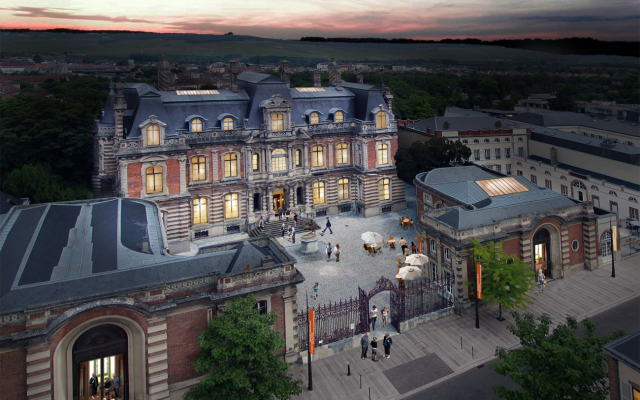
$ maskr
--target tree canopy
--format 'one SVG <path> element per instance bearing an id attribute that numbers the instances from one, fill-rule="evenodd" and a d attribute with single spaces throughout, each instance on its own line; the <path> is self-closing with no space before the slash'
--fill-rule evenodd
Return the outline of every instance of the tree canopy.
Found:
<path id="1" fill-rule="evenodd" d="M 289 365 L 273 353 L 286 345 L 278 331 L 271 328 L 277 317 L 277 313 L 260 314 L 255 307 L 256 302 L 253 294 L 244 298 L 237 298 L 225 311 L 225 315 L 213 318 L 205 331 L 199 338 L 201 354 L 196 360 L 195 367 L 197 371 L 210 373 L 183 397 L 187 400 L 232 400 L 271 399 L 276 398 L 284 400 L 301 393 L 300 382 L 292 380 L 286 373 Z"/>
<path id="2" fill-rule="evenodd" d="M 529 294 L 535 283 L 535 275 L 530 266 L 514 255 L 508 255 L 502 249 L 502 244 L 493 242 L 482 244 L 477 239 L 471 239 L 473 246 L 473 254 L 476 261 L 482 265 L 482 300 L 490 303 L 500 305 L 500 317 L 503 306 L 507 310 L 514 308 L 524 310 L 532 298 Z"/>
<path id="3" fill-rule="evenodd" d="M 53 175 L 47 168 L 40 164 L 31 165 L 27 164 L 18 169 L 14 169 L 4 181 L 2 187 L 4 192 L 9 193 L 20 198 L 29 197 L 32 203 L 38 203 L 90 199 L 94 197 L 86 186 L 65 182 L 60 177 Z"/>
<path id="4" fill-rule="evenodd" d="M 444 138 L 436 138 L 425 143 L 418 141 L 414 142 L 408 149 L 404 148 L 399 148 L 394 157 L 396 161 L 396 166 L 399 178 L 408 183 L 412 183 L 415 176 L 419 173 L 428 171 L 435 168 L 448 167 L 451 162 L 456 163 L 462 163 L 471 156 L 471 150 L 459 141 L 451 142 Z"/>
<path id="5" fill-rule="evenodd" d="M 570 399 L 575 400 L 603 400 L 608 399 L 609 386 L 608 375 L 605 371 L 606 357 L 601 346 L 625 334 L 617 331 L 611 338 L 600 338 L 595 335 L 595 324 L 587 319 L 581 322 L 585 328 L 583 339 L 577 335 L 578 323 L 575 317 L 569 316 L 551 332 L 552 322 L 551 317 L 547 314 L 537 317 L 530 313 L 521 314 L 515 311 L 511 314 L 515 320 L 515 325 L 510 325 L 509 330 L 520 339 L 523 348 L 510 351 L 500 347 L 496 348 L 496 356 L 500 359 L 499 363 L 491 365 L 492 369 L 501 375 L 508 376 L 522 388 L 515 390 L 509 390 L 502 386 L 495 385 L 492 390 L 505 400 L 529 400 L 533 399 L 556 400 Z"/>

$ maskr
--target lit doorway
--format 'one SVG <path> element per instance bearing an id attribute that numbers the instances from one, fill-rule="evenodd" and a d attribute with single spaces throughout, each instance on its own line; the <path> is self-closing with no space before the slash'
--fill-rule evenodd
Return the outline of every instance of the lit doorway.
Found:
<path id="1" fill-rule="evenodd" d="M 128 394 L 126 388 L 128 384 L 128 375 L 126 370 L 127 362 L 127 335 L 123 329 L 114 325 L 103 325 L 86 331 L 75 343 L 73 349 L 74 379 L 74 398 L 80 398 L 97 400 L 102 399 L 128 399 Z M 97 385 L 92 388 L 91 379 L 94 373 Z M 117 380 L 119 388 L 115 390 Z"/>
<path id="2" fill-rule="evenodd" d="M 283 189 L 280 189 L 273 192 L 273 210 L 275 213 L 280 206 L 283 210 L 286 210 L 285 194 Z"/>
<path id="3" fill-rule="evenodd" d="M 539 272 L 541 270 L 545 277 L 549 278 L 551 277 L 550 248 L 550 234 L 546 229 L 542 228 L 535 233 L 533 241 L 534 247 L 534 260 L 536 279 Z"/>

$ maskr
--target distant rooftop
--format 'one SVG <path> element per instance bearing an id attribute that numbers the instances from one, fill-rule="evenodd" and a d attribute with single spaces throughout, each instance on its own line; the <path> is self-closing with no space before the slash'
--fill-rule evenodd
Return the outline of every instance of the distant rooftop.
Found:
<path id="1" fill-rule="evenodd" d="M 640 373 L 640 330 L 638 330 L 611 342 L 603 346 L 603 351 L 628 365 Z"/>

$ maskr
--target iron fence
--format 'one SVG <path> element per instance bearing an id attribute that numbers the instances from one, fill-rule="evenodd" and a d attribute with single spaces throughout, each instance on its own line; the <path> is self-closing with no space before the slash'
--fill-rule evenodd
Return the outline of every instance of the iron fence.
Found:
<path id="1" fill-rule="evenodd" d="M 360 312 L 360 300 L 351 298 L 348 300 L 331 303 L 314 308 L 315 316 L 315 344 L 318 346 L 342 340 L 367 331 L 367 321 L 362 324 Z M 298 313 L 298 330 L 300 350 L 302 351 L 308 349 L 307 336 L 307 332 L 308 310 L 304 310 Z M 352 324 L 355 329 L 350 329 Z"/>
<path id="2" fill-rule="evenodd" d="M 453 306 L 453 297 L 447 290 L 447 279 L 453 279 L 450 277 L 443 277 L 435 280 L 427 279 L 421 279 L 407 282 L 405 290 L 403 291 L 404 303 L 404 316 L 405 320 L 411 319 L 420 316 L 451 307 Z"/>

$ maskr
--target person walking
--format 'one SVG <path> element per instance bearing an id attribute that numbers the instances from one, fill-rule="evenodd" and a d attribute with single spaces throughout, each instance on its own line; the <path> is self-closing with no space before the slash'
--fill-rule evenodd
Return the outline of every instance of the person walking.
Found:
<path id="1" fill-rule="evenodd" d="M 294 213 L 294 218 L 293 216 L 294 222 L 294 226 L 297 226 L 298 218 L 298 214 L 296 213 Z"/>
<path id="2" fill-rule="evenodd" d="M 259 228 L 264 228 L 264 215 L 261 213 L 259 220 Z"/>
<path id="3" fill-rule="evenodd" d="M 111 385 L 112 385 L 110 380 L 109 377 L 106 377 L 105 380 L 104 389 L 105 387 L 105 396 L 108 398 L 110 398 L 109 395 L 111 389 Z"/>
<path id="4" fill-rule="evenodd" d="M 540 268 L 538 275 L 538 279 L 540 286 L 540 291 L 538 292 L 543 292 L 545 285 L 545 276 Z"/>
<path id="5" fill-rule="evenodd" d="M 332 233 L 331 227 L 331 223 L 328 216 L 327 218 L 326 216 L 326 224 L 325 228 L 322 232 L 321 235 L 325 235 L 324 234 L 327 229 L 329 229 L 331 235 Z"/>
<path id="6" fill-rule="evenodd" d="M 332 251 L 332 247 L 330 241 L 327 245 L 326 251 L 327 255 L 327 262 L 329 262 L 331 258 Z"/>
<path id="7" fill-rule="evenodd" d="M 368 341 L 369 333 L 366 333 L 361 339 L 361 349 L 362 347 L 361 359 L 363 360 L 367 358 L 368 345 L 369 345 Z"/>
<path id="8" fill-rule="evenodd" d="M 314 299 L 317 299 L 318 295 L 319 285 L 320 284 L 316 282 L 314 286 L 313 285 L 314 295 Z"/>
<path id="9" fill-rule="evenodd" d="M 295 237 L 296 231 L 295 226 L 292 231 L 292 237 L 291 235 L 292 241 L 292 243 L 295 244 Z"/>
<path id="10" fill-rule="evenodd" d="M 282 236 L 283 240 L 284 240 L 286 233 L 286 227 L 284 223 L 282 225 Z"/>
<path id="11" fill-rule="evenodd" d="M 280 205 L 277 209 L 278 217 L 279 215 L 279 220 L 283 220 L 282 219 L 283 210 L 281 206 Z"/>
<path id="12" fill-rule="evenodd" d="M 92 399 L 97 395 L 98 381 L 95 373 L 93 373 L 90 379 L 89 384 L 91 388 L 91 392 L 92 396 L 91 397 Z"/>
<path id="13" fill-rule="evenodd" d="M 290 241 L 291 241 L 291 240 L 293 229 L 290 225 L 288 228 L 288 236 L 287 240 Z"/>
<path id="14" fill-rule="evenodd" d="M 378 315 L 378 311 L 375 305 L 374 305 L 372 309 L 370 311 L 370 315 L 372 327 L 372 331 L 375 331 L 375 326 Z"/>
<path id="15" fill-rule="evenodd" d="M 385 351 L 385 356 L 386 358 L 390 358 L 390 350 L 392 342 L 392 338 L 390 336 L 388 332 L 387 332 L 383 340 L 383 344 Z"/>
<path id="16" fill-rule="evenodd" d="M 286 219 L 288 222 L 290 215 L 291 211 L 288 207 L 285 213 Z"/>
<path id="17" fill-rule="evenodd" d="M 371 345 L 372 351 L 372 361 L 376 362 L 378 361 L 377 356 L 377 338 L 374 336 L 372 339 Z"/>
<path id="18" fill-rule="evenodd" d="M 339 259 L 341 252 L 339 244 L 336 244 L 334 251 L 336 258 L 336 262 L 339 262 Z"/>
<path id="19" fill-rule="evenodd" d="M 114 375 L 113 383 L 116 399 L 120 398 L 119 397 L 120 379 L 118 375 Z"/>
<path id="20" fill-rule="evenodd" d="M 405 251 L 405 248 L 407 248 L 407 243 L 406 241 L 402 236 L 401 239 L 398 243 L 401 247 L 403 255 Z"/>
<path id="21" fill-rule="evenodd" d="M 411 250 L 412 254 L 417 254 L 417 246 L 413 243 L 415 242 L 411 242 Z"/>
<path id="22" fill-rule="evenodd" d="M 383 329 L 384 328 L 386 328 L 387 324 L 388 311 L 386 307 L 384 307 L 381 312 L 382 318 Z"/>

